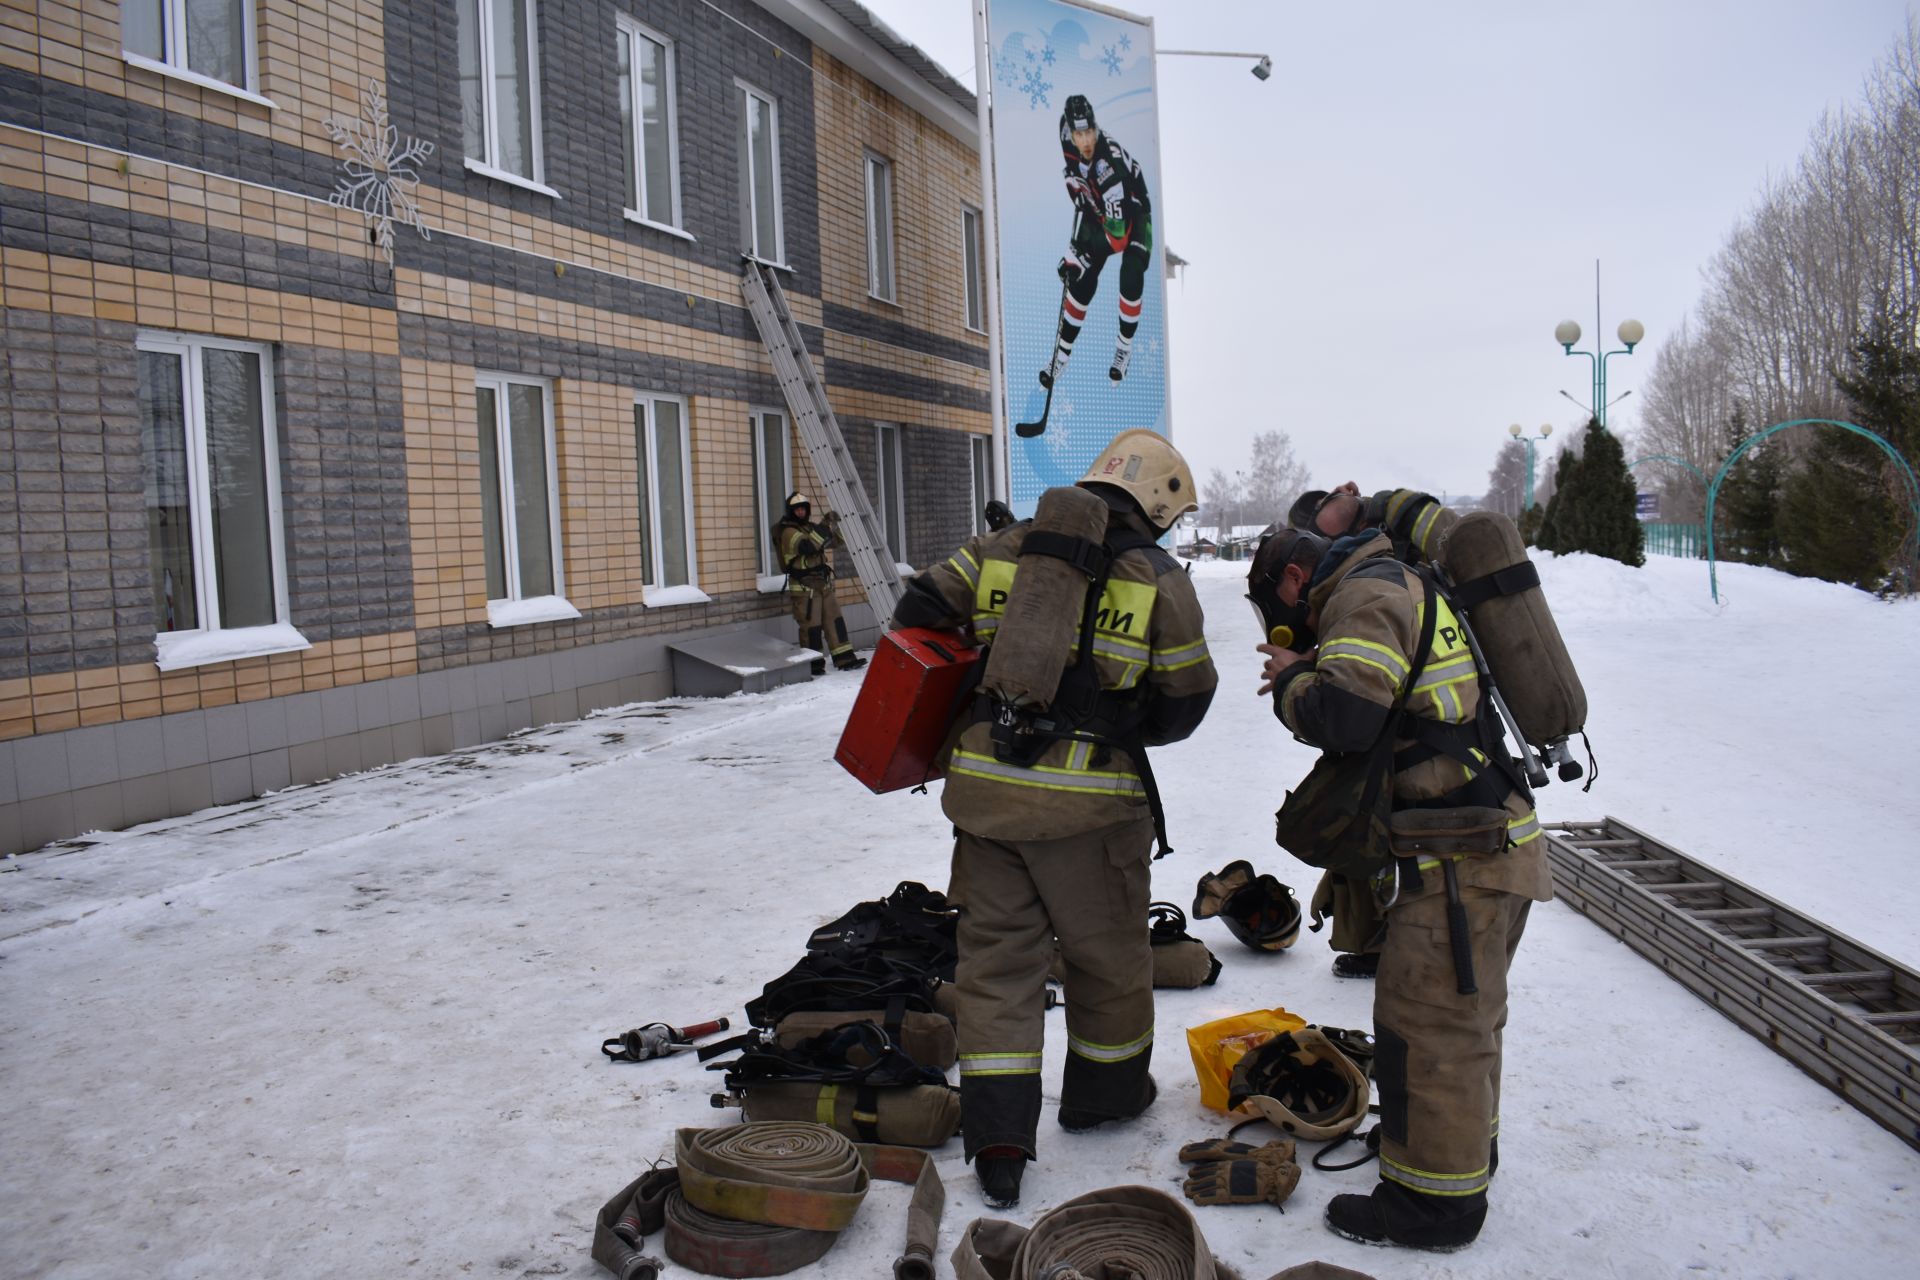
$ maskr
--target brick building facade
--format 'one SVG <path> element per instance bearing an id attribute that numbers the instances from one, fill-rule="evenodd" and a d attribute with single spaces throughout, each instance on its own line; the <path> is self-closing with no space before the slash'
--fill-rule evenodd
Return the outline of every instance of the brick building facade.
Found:
<path id="1" fill-rule="evenodd" d="M 0 0 L 0 852 L 175 814 L 670 692 L 669 640 L 747 626 L 787 636 L 783 597 L 763 548 L 767 511 L 790 486 L 816 486 L 739 288 L 743 249 L 775 263 L 897 558 L 924 565 L 971 531 L 990 431 L 986 337 L 979 329 L 977 158 L 970 96 L 848 0 Z M 389 234 L 336 192 L 391 167 L 419 211 Z M 340 141 L 350 127 L 374 138 L 371 162 Z M 842 584 L 851 617 L 870 629 L 859 593 Z"/>

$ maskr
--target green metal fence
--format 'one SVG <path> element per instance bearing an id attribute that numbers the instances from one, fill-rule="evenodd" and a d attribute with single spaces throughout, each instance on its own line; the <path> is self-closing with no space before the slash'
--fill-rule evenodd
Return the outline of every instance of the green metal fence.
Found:
<path id="1" fill-rule="evenodd" d="M 1648 554 L 1672 556 L 1680 558 L 1705 559 L 1705 542 L 1703 525 L 1698 523 L 1676 523 L 1644 522 L 1642 526 L 1645 537 L 1645 549 Z"/>

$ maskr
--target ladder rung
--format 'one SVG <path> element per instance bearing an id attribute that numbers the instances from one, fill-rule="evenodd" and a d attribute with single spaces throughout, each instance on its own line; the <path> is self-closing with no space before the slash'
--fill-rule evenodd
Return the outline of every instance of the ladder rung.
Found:
<path id="1" fill-rule="evenodd" d="M 1703 881 L 1697 882 L 1681 881 L 1657 884 L 1646 884 L 1635 886 L 1650 892 L 1661 893 L 1677 893 L 1695 891 L 1723 891 L 1725 887 L 1724 882 L 1714 881 Z"/>
<path id="2" fill-rule="evenodd" d="M 1861 1021 L 1874 1025 L 1887 1025 L 1920 1024 L 1920 1011 L 1903 1011 L 1899 1012 L 1874 1013 L 1859 1015 Z"/>
<path id="3" fill-rule="evenodd" d="M 1823 936 L 1798 936 L 1796 937 L 1764 938 L 1745 938 L 1737 939 L 1741 946 L 1758 950 L 1775 949 L 1792 949 L 1816 947 L 1824 948 L 1830 945 L 1830 939 Z"/>
<path id="4" fill-rule="evenodd" d="M 1646 870 L 1660 868 L 1676 868 L 1682 865 L 1680 859 L 1650 859 L 1644 860 L 1607 862 L 1603 861 L 1597 864 L 1609 870 Z"/>
<path id="5" fill-rule="evenodd" d="M 1771 907 L 1735 907 L 1733 908 L 1709 908 L 1690 911 L 1686 913 L 1690 918 L 1697 920 L 1725 920 L 1754 919 L 1773 916 L 1775 910 Z"/>
<path id="6" fill-rule="evenodd" d="M 1814 986 L 1842 985 L 1855 986 L 1890 984 L 1894 975 L 1890 970 L 1828 972 L 1791 975 L 1804 984 Z"/>
<path id="7" fill-rule="evenodd" d="M 1643 843 L 1637 838 L 1595 838 L 1574 836 L 1567 838 L 1566 842 L 1581 850 L 1588 850 L 1606 848 L 1617 848 L 1640 847 Z"/>

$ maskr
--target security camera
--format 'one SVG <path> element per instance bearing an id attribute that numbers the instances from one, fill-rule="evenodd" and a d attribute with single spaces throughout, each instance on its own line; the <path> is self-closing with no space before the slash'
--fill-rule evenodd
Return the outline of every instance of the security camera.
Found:
<path id="1" fill-rule="evenodd" d="M 1270 56 L 1262 56 L 1258 62 L 1252 69 L 1252 74 L 1258 79 L 1264 81 L 1270 78 L 1272 71 L 1272 62 Z"/>

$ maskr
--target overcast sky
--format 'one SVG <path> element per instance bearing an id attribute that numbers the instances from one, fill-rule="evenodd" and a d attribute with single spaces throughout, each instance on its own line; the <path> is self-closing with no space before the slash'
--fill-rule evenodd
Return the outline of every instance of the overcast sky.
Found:
<path id="1" fill-rule="evenodd" d="M 1479 494 L 1510 422 L 1567 433 L 1585 419 L 1558 391 L 1590 400 L 1589 361 L 1563 356 L 1552 330 L 1571 317 L 1593 338 L 1595 259 L 1601 260 L 1605 335 L 1630 316 L 1647 326 L 1644 344 L 1609 364 L 1609 394 L 1639 387 L 1661 342 L 1700 297 L 1701 272 L 1767 176 L 1790 168 L 1821 111 L 1855 103 L 1865 76 L 1907 22 L 1906 0 L 1617 0 L 1613 3 L 1289 3 L 1246 0 L 1124 0 L 1119 7 L 1154 16 L 1159 47 L 1266 51 L 1275 71 L 1263 84 L 1242 64 L 1214 58 L 1160 58 L 1162 173 L 1154 198 L 1156 239 L 1193 262 L 1169 292 L 1174 436 L 1203 483 L 1208 469 L 1245 467 L 1252 435 L 1273 425 L 1288 431 L 1316 480 Z M 973 87 L 973 38 L 969 0 L 864 0 L 870 9 Z M 1609 413 L 1610 426 L 1632 430 L 1637 394 Z"/>

